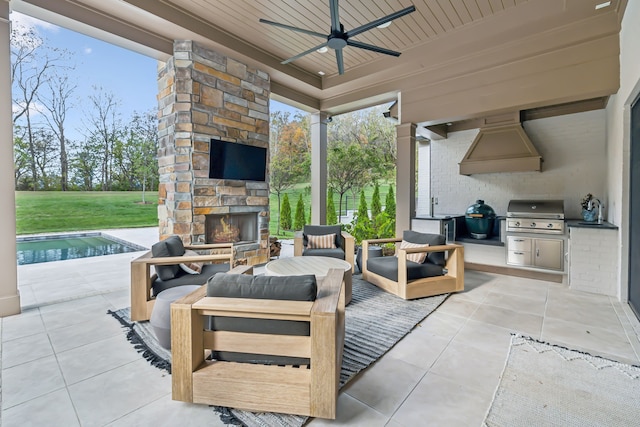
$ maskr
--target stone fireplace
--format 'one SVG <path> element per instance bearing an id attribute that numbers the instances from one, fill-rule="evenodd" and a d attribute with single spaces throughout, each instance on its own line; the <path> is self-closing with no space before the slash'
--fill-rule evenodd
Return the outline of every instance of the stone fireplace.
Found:
<path id="1" fill-rule="evenodd" d="M 209 145 L 212 138 L 267 148 L 269 144 L 269 110 L 270 80 L 268 74 L 231 59 L 192 41 L 175 41 L 173 58 L 159 66 L 159 146 L 158 159 L 160 175 L 158 216 L 160 239 L 175 234 L 180 236 L 185 244 L 212 243 L 219 239 L 234 241 L 235 257 L 238 263 L 253 265 L 269 261 L 269 182 L 214 179 L 209 178 Z"/>
<path id="2" fill-rule="evenodd" d="M 259 241 L 258 224 L 258 217 L 257 213 L 231 213 L 227 214 L 211 214 L 205 216 L 205 239 L 206 243 L 224 243 L 245 244 L 256 243 Z"/>

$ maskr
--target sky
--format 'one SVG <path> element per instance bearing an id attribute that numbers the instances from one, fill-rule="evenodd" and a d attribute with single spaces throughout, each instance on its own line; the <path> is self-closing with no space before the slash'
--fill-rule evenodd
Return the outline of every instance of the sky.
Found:
<path id="1" fill-rule="evenodd" d="M 75 91 L 75 105 L 82 105 L 83 100 L 93 93 L 93 86 L 101 87 L 107 92 L 112 92 L 120 103 L 121 118 L 126 122 L 134 112 L 143 112 L 157 108 L 157 60 L 138 53 L 102 41 L 13 11 L 10 17 L 13 25 L 19 25 L 32 28 L 43 38 L 48 46 L 69 51 L 71 55 L 68 65 L 74 65 L 75 69 L 68 72 L 77 87 Z M 68 115 L 68 138 L 77 140 L 83 138 L 83 108 L 75 108 Z M 282 110 L 292 113 L 299 110 L 271 99 L 270 106 L 271 111 Z"/>

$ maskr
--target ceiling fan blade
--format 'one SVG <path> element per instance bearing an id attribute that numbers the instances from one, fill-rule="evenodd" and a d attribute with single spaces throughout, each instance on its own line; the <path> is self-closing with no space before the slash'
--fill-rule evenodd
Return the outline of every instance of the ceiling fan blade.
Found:
<path id="1" fill-rule="evenodd" d="M 342 49 L 337 49 L 335 50 L 336 54 L 336 57 L 338 69 L 338 71 L 340 75 L 344 74 L 344 67 L 343 54 Z"/>
<path id="2" fill-rule="evenodd" d="M 351 40 L 347 40 L 347 45 L 376 52 L 397 57 L 401 55 L 401 53 L 396 51 L 391 50 L 368 44 L 355 41 Z"/>
<path id="3" fill-rule="evenodd" d="M 356 28 L 346 32 L 346 37 L 352 37 L 376 27 L 387 22 L 391 21 L 406 15 L 415 11 L 415 6 L 411 6 L 381 18 L 375 20 L 369 23 Z"/>
<path id="4" fill-rule="evenodd" d="M 260 18 L 258 22 L 264 23 L 278 27 L 295 31 L 299 32 L 316 37 L 327 38 L 327 35 L 312 31 L 292 26 L 271 21 L 264 19 Z"/>
<path id="5" fill-rule="evenodd" d="M 331 31 L 332 33 L 337 32 L 339 32 L 341 28 L 339 20 L 339 9 L 338 0 L 329 0 L 330 11 L 331 21 Z"/>
<path id="6" fill-rule="evenodd" d="M 286 60 L 281 62 L 281 64 L 287 64 L 298 59 L 323 47 L 327 46 L 327 42 L 325 42 L 306 51 L 287 59 Z"/>

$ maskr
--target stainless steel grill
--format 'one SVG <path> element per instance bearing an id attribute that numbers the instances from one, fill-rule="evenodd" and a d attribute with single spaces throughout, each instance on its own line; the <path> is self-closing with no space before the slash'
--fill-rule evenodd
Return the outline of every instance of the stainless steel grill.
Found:
<path id="1" fill-rule="evenodd" d="M 564 217 L 564 205 L 562 200 L 510 200 L 508 207 L 506 225 L 506 232 L 544 234 L 564 234 L 565 228 Z"/>

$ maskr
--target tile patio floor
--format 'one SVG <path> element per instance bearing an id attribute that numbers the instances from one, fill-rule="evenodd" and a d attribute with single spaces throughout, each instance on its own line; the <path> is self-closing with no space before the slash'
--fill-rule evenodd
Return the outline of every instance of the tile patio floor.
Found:
<path id="1" fill-rule="evenodd" d="M 528 336 L 629 363 L 640 364 L 640 325 L 627 306 L 608 297 L 572 291 L 566 285 L 472 271 L 466 271 L 465 293 L 455 294 L 376 363 L 344 388 L 339 397 L 338 418 L 334 421 L 315 419 L 309 425 L 416 426 L 479 426 L 490 404 L 506 359 L 511 332 L 520 332 Z M 50 426 L 222 426 L 215 412 L 206 406 L 171 401 L 170 376 L 145 362 L 127 341 L 117 321 L 106 314 L 107 310 L 129 306 L 129 261 L 141 253 L 131 253 L 18 267 L 18 274 L 23 313 L 1 319 L 1 425 L 5 427 Z M 148 247 L 157 240 L 157 228 L 104 231 L 108 234 Z M 292 245 L 284 244 L 283 255 L 292 253 Z"/>

